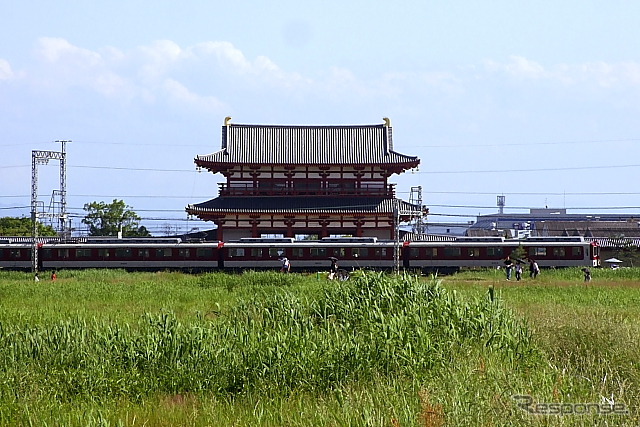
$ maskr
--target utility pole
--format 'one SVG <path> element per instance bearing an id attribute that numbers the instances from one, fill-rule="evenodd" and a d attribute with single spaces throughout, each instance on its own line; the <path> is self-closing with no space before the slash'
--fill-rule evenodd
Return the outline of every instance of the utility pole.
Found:
<path id="1" fill-rule="evenodd" d="M 59 216 L 60 232 L 63 238 L 69 237 L 71 236 L 67 236 L 67 220 L 68 216 L 67 212 L 66 187 L 66 143 L 71 142 L 70 140 L 56 140 L 55 142 L 61 144 L 60 169 L 60 214 Z"/>
<path id="2" fill-rule="evenodd" d="M 66 223 L 68 215 L 66 209 L 66 143 L 72 142 L 68 140 L 59 140 L 54 142 L 62 143 L 62 152 L 53 151 L 32 150 L 31 197 L 32 241 L 32 270 L 34 273 L 38 271 L 38 219 L 41 217 L 57 217 L 59 220 L 59 229 L 62 237 L 66 237 L 67 231 Z M 46 165 L 52 159 L 60 161 L 60 189 L 57 191 L 60 196 L 60 214 L 40 212 L 39 207 L 41 203 L 38 200 L 38 165 Z"/>
<path id="3" fill-rule="evenodd" d="M 401 248 L 399 224 L 400 226 L 400 199 L 395 199 L 394 208 L 393 210 L 394 226 L 394 272 L 399 275 L 400 267 L 400 254 Z"/>
<path id="4" fill-rule="evenodd" d="M 413 233 L 420 235 L 425 234 L 426 228 L 425 221 L 423 221 L 422 208 L 422 186 L 417 186 L 415 187 L 411 187 L 409 202 L 413 207 L 417 206 L 416 215 L 413 215 L 414 222 L 413 223 Z"/>
<path id="5" fill-rule="evenodd" d="M 428 209 L 422 205 L 421 186 L 411 188 L 411 194 L 409 206 L 409 209 L 401 209 L 401 200 L 395 198 L 393 212 L 394 234 L 394 271 L 399 274 L 400 268 L 400 262 L 402 246 L 402 243 L 400 239 L 400 223 L 402 218 L 408 218 L 408 221 L 416 220 L 416 223 L 418 227 L 418 232 L 421 233 L 423 226 L 423 216 L 427 216 Z M 414 233 L 416 229 L 416 225 L 414 223 Z"/>

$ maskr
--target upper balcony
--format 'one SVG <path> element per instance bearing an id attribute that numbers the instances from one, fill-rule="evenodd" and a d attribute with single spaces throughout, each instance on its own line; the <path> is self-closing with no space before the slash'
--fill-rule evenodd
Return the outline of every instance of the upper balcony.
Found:
<path id="1" fill-rule="evenodd" d="M 328 183 L 328 185 L 314 186 L 305 186 L 296 182 L 293 187 L 287 186 L 286 183 L 264 183 L 260 182 L 257 188 L 251 183 L 233 182 L 231 183 L 218 183 L 220 196 L 250 197 L 281 196 L 350 197 L 376 197 L 395 198 L 395 184 L 367 183 L 360 183 L 356 185 L 352 183 Z"/>

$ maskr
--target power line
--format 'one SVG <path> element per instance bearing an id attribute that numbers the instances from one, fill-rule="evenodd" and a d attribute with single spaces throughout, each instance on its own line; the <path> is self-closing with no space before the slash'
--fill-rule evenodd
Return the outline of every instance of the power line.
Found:
<path id="1" fill-rule="evenodd" d="M 640 209 L 640 206 L 607 206 L 605 207 L 564 207 L 561 209 L 574 210 L 593 210 L 597 209 L 608 210 L 612 210 L 619 209 L 623 210 L 630 209 Z M 495 209 L 495 206 L 489 206 L 467 205 L 455 205 L 433 204 L 429 204 L 428 207 L 453 208 L 476 209 Z M 509 209 L 516 209 L 520 210 L 525 209 L 531 209 L 531 206 L 508 206 Z"/>
<path id="2" fill-rule="evenodd" d="M 522 146 L 533 147 L 543 145 L 559 145 L 576 144 L 599 143 L 624 142 L 635 142 L 640 141 L 640 138 L 623 138 L 619 139 L 588 140 L 563 141 L 549 142 L 523 143 L 500 143 L 478 144 L 466 144 L 454 145 L 450 144 L 442 145 L 413 145 L 413 147 L 426 148 L 453 148 L 484 147 L 493 147 L 516 146 Z"/>
<path id="3" fill-rule="evenodd" d="M 534 172 L 562 171 L 581 170 L 611 169 L 628 168 L 635 168 L 640 167 L 640 164 L 633 164 L 631 165 L 616 165 L 594 166 L 561 167 L 555 168 L 516 169 L 490 170 L 460 170 L 438 171 L 422 171 L 412 172 L 415 174 L 473 174 L 496 173 L 511 173 L 515 172 L 519 173 Z M 74 168 L 109 170 L 123 170 L 132 171 L 155 172 L 153 173 L 162 172 L 198 173 L 200 171 L 189 169 L 172 169 L 150 168 L 119 167 L 113 166 L 77 165 L 69 165 L 69 167 Z M 29 165 L 11 165 L 7 166 L 0 166 L 0 169 L 17 168 L 29 167 Z"/>
<path id="4" fill-rule="evenodd" d="M 485 192 L 461 191 L 424 191 L 425 194 L 445 194 L 468 195 L 481 195 L 494 196 L 498 194 L 508 196 L 514 195 L 535 196 L 604 196 L 633 195 L 640 195 L 640 192 L 505 192 L 501 191 Z M 157 198 L 164 199 L 189 199 L 210 198 L 213 194 L 187 196 L 165 195 L 120 195 L 98 194 L 74 194 L 69 197 L 86 197 L 109 198 L 117 198 L 121 199 L 132 198 L 144 198 L 153 199 Z M 0 198 L 26 198 L 30 195 L 0 195 Z M 409 194 L 409 191 L 396 191 L 397 194 Z"/>
<path id="5" fill-rule="evenodd" d="M 640 206 L 571 206 L 569 207 L 564 207 L 561 209 L 572 210 L 587 210 L 591 211 L 606 210 L 640 210 Z M 460 205 L 438 204 L 426 204 L 430 208 L 441 208 L 464 209 L 495 209 L 495 206 L 475 205 Z M 150 212 L 185 213 L 184 208 L 180 209 L 154 209 L 134 208 L 134 212 Z M 339 206 L 317 206 L 313 208 L 314 210 L 321 209 L 345 209 L 362 208 L 362 205 L 350 205 L 346 204 Z M 507 208 L 514 210 L 526 210 L 531 209 L 531 206 L 510 206 Z M 11 206 L 7 207 L 0 207 L 0 209 L 6 210 L 15 209 L 22 209 L 29 208 L 29 206 Z M 67 210 L 83 212 L 85 208 L 75 207 L 71 207 Z M 435 213 L 431 213 L 428 215 L 435 215 Z M 79 214 L 71 214 L 75 215 Z"/>
<path id="6" fill-rule="evenodd" d="M 147 168 L 118 167 L 112 166 L 99 166 L 79 165 L 69 166 L 75 168 L 95 169 L 118 170 L 140 171 L 161 172 L 179 172 L 196 173 L 199 171 L 193 170 L 169 169 Z"/>
<path id="7" fill-rule="evenodd" d="M 499 173 L 511 173 L 515 172 L 519 173 L 534 172 L 563 171 L 576 170 L 610 169 L 631 168 L 640 167 L 639 163 L 634 165 L 601 166 L 585 166 L 573 167 L 551 168 L 521 169 L 488 170 L 467 170 L 445 171 L 432 171 L 422 172 L 424 171 L 412 172 L 418 174 L 468 174 Z"/>
<path id="8" fill-rule="evenodd" d="M 493 147 L 516 146 L 523 146 L 532 147 L 546 145 L 562 145 L 604 143 L 627 142 L 635 142 L 640 141 L 640 138 L 617 138 L 615 139 L 579 140 L 556 141 L 520 143 L 497 143 L 475 144 L 440 144 L 418 145 L 413 145 L 413 147 L 424 148 L 454 148 Z M 103 145 L 145 146 L 178 148 L 185 147 L 211 147 L 212 144 L 169 144 L 147 143 L 118 142 L 104 141 L 75 141 L 76 144 Z M 26 146 L 30 143 L 12 143 L 8 144 L 0 144 L 0 147 L 22 146 Z M 35 144 L 47 144 L 52 141 L 36 142 Z"/>
<path id="9" fill-rule="evenodd" d="M 30 206 L 13 206 L 9 207 L 0 207 L 0 209 L 4 210 L 19 209 L 23 209 L 30 208 Z"/>
<path id="10" fill-rule="evenodd" d="M 97 141 L 80 141 L 74 140 L 74 145 L 121 145 L 133 147 L 138 146 L 168 147 L 172 148 L 193 147 L 207 147 L 211 148 L 211 144 L 168 144 L 146 143 L 115 142 Z M 46 141 L 48 142 L 28 143 L 22 143 L 0 144 L 0 147 L 23 146 L 48 144 L 53 141 Z"/>
<path id="11" fill-rule="evenodd" d="M 498 194 L 503 195 L 528 195 L 551 196 L 574 196 L 597 195 L 640 195 L 640 192 L 504 192 L 500 191 L 490 192 L 478 192 L 456 191 L 423 191 L 427 194 L 449 194 L 472 195 L 487 195 L 494 196 Z"/>
<path id="12" fill-rule="evenodd" d="M 4 169 L 21 168 L 29 168 L 32 166 L 30 165 L 8 165 L 4 166 L 0 165 L 0 169 Z"/>

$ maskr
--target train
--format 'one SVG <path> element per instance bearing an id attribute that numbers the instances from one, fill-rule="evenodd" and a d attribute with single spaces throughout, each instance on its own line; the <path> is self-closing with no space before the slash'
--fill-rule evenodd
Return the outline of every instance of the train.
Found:
<path id="1" fill-rule="evenodd" d="M 531 237 L 520 240 L 497 237 L 461 237 L 447 241 L 402 241 L 384 240 L 373 237 L 325 238 L 318 240 L 296 240 L 292 238 L 244 238 L 233 241 L 184 241 L 179 238 L 106 238 L 88 237 L 69 240 L 51 239 L 39 241 L 35 248 L 37 252 L 38 270 L 105 268 L 116 268 L 130 270 L 163 270 L 206 271 L 279 269 L 281 257 L 288 257 L 293 271 L 320 271 L 329 269 L 331 258 L 337 258 L 342 269 L 363 269 L 390 270 L 398 264 L 400 268 L 430 272 L 454 272 L 464 268 L 499 268 L 507 256 L 519 255 L 523 261 L 534 259 L 541 268 L 562 267 L 600 267 L 599 245 L 595 242 L 586 241 L 581 237 Z M 32 243 L 27 238 L 0 238 L 0 269 L 32 270 Z"/>

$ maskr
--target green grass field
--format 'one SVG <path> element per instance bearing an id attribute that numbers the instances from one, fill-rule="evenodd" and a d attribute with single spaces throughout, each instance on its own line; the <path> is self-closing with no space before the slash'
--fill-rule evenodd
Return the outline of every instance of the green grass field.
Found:
<path id="1" fill-rule="evenodd" d="M 337 425 L 424 426 L 456 425 L 639 425 L 640 377 L 640 269 L 594 270 L 592 283 L 584 284 L 579 269 L 544 271 L 536 280 L 506 281 L 498 270 L 471 271 L 441 278 L 363 274 L 343 283 L 329 282 L 315 275 L 246 272 L 242 274 L 127 273 L 123 271 L 60 271 L 57 280 L 34 283 L 30 274 L 0 271 L 0 425 L 112 425 L 116 426 L 231 425 L 299 426 Z M 542 413 L 535 416 L 523 408 Z"/>

